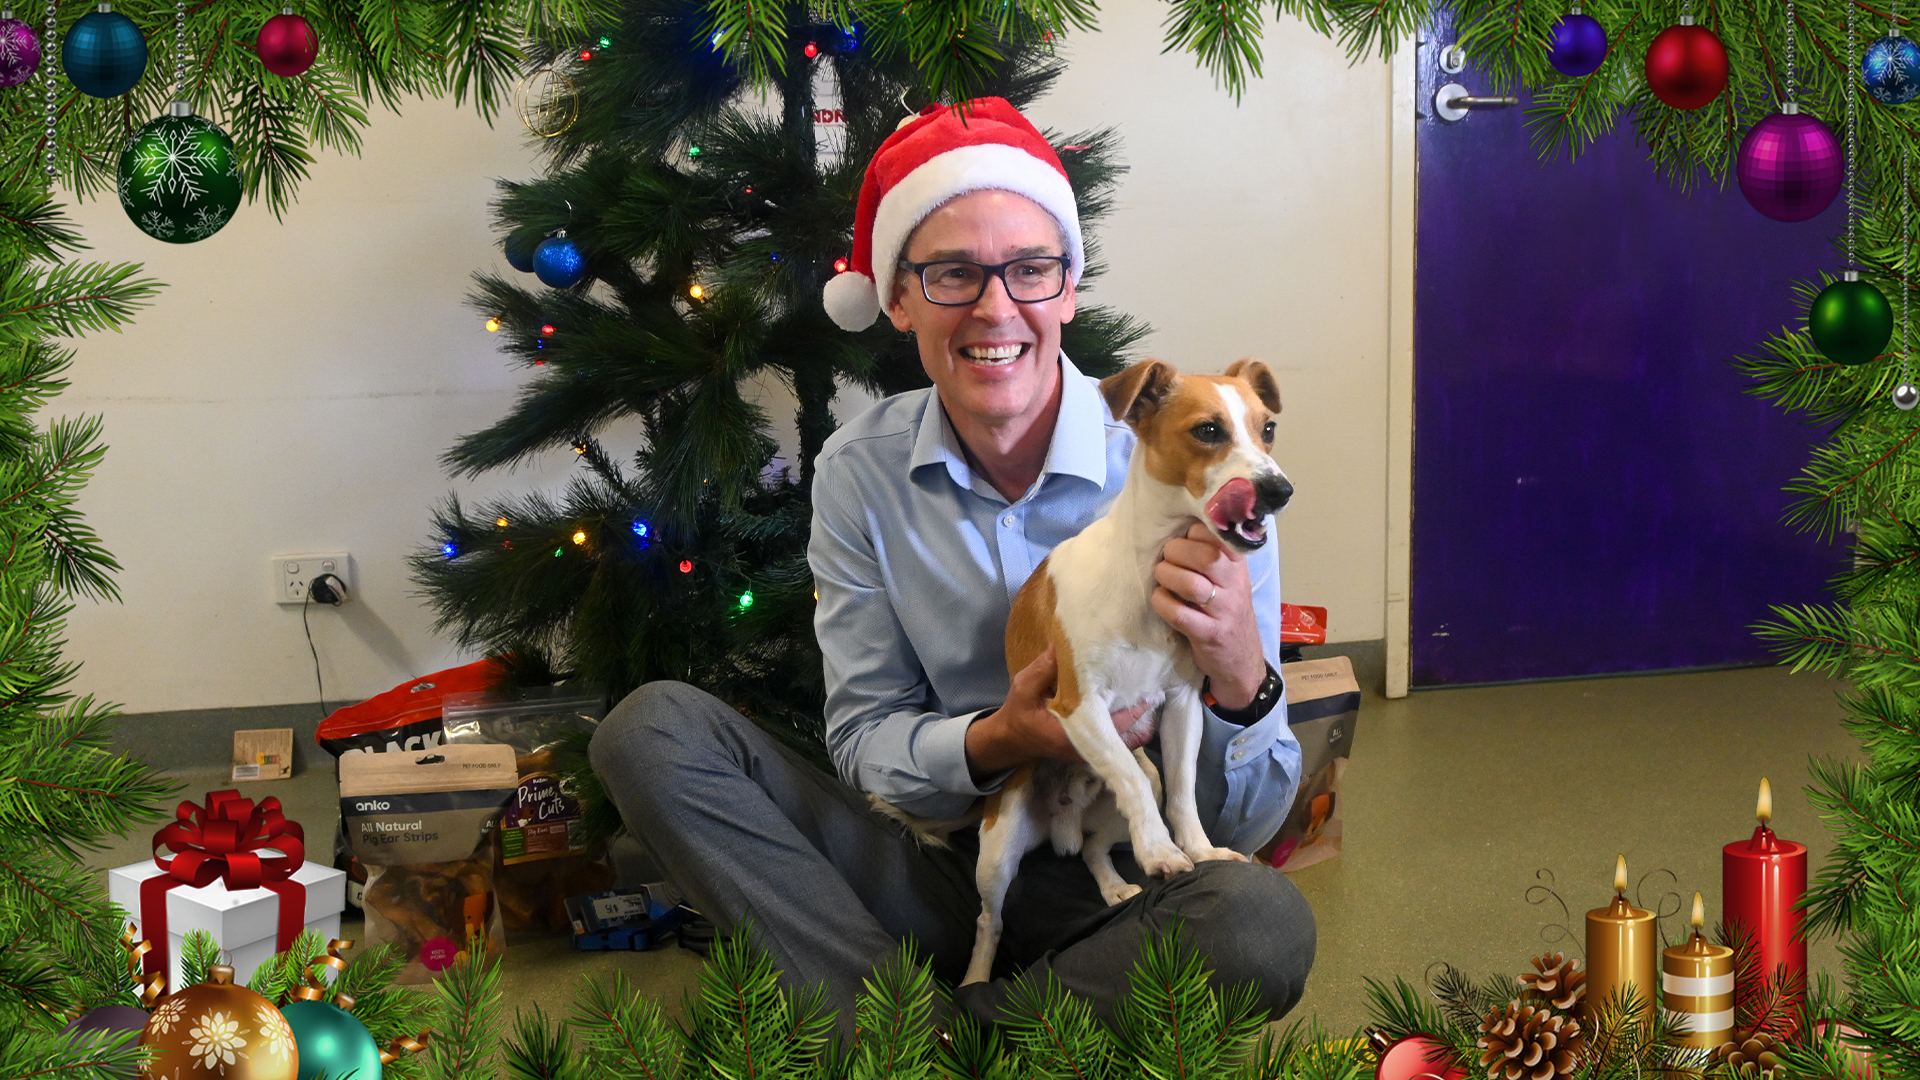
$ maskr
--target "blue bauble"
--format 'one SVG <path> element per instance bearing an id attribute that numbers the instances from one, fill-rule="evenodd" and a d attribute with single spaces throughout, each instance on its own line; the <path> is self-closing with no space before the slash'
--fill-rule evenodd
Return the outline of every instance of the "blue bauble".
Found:
<path id="1" fill-rule="evenodd" d="M 360 1020 L 329 1002 L 314 999 L 291 1002 L 280 1010 L 293 1034 L 299 1061 L 298 1080 L 311 1080 L 324 1072 L 328 1080 L 382 1080 L 382 1064 L 378 1045 Z"/>
<path id="2" fill-rule="evenodd" d="M 1595 19 L 1576 10 L 1557 21 L 1552 30 L 1552 41 L 1548 58 L 1551 65 L 1562 74 L 1571 77 L 1582 77 L 1596 70 L 1607 57 L 1608 42 L 1605 30 Z"/>
<path id="3" fill-rule="evenodd" d="M 62 61 L 65 72 L 77 89 L 91 96 L 109 98 L 124 94 L 137 84 L 145 70 L 149 53 L 144 38 L 131 18 L 110 10 L 95 10 L 78 19 L 66 34 L 62 49 Z"/>
<path id="4" fill-rule="evenodd" d="M 576 245 L 563 235 L 556 235 L 541 242 L 535 250 L 532 261 L 533 271 L 541 282 L 551 288 L 560 289 L 570 288 L 581 280 L 585 273 L 584 259 Z"/>
<path id="5" fill-rule="evenodd" d="M 1920 95 L 1920 47 L 1911 40 L 1896 33 L 1875 39 L 1867 48 L 1861 62 L 1861 69 L 1864 85 L 1873 98 L 1882 104 L 1893 105 L 1905 104 Z"/>
<path id="6" fill-rule="evenodd" d="M 510 236 L 503 244 L 503 253 L 506 260 L 514 270 L 524 273 L 534 272 L 534 248 L 530 246 L 523 247 L 514 243 Z"/>

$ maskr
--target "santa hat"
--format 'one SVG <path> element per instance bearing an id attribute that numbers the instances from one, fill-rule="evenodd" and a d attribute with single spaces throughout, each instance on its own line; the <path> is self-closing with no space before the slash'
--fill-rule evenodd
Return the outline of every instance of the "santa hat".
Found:
<path id="1" fill-rule="evenodd" d="M 1061 162 L 1051 145 L 1023 115 L 1003 98 L 974 98 L 957 109 L 937 104 L 908 119 L 883 143 L 866 170 L 857 208 L 853 247 L 848 270 L 835 276 L 824 288 L 825 309 L 836 324 L 849 332 L 867 329 L 880 314 L 907 238 L 926 216 L 953 197 L 977 190 L 1003 189 L 1029 198 L 1055 217 L 1067 239 L 1072 280 L 1079 282 L 1084 259 L 1075 198 Z"/>

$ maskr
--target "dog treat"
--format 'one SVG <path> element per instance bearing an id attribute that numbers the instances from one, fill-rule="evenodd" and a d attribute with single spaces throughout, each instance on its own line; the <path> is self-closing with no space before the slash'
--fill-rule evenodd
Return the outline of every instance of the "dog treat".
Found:
<path id="1" fill-rule="evenodd" d="M 604 693 L 597 687 L 558 686 L 526 688 L 508 693 L 468 693 L 450 696 L 444 704 L 444 731 L 450 745 L 495 744 L 514 748 L 519 786 L 503 817 L 498 846 L 497 893 L 506 929 L 563 932 L 570 926 L 564 904 L 567 897 L 610 888 L 615 875 L 602 845 L 587 843 L 582 836 L 583 820 L 580 804 L 562 777 L 559 758 L 567 752 L 568 737 L 590 735 L 604 712 Z"/>
<path id="2" fill-rule="evenodd" d="M 340 760 L 342 826 L 354 853 L 369 874 L 363 898 L 368 945 L 389 944 L 406 962 L 395 978 L 400 982 L 424 982 L 469 951 L 482 950 L 497 958 L 504 950 L 503 914 L 494 873 L 494 846 L 502 812 L 518 792 L 518 775 L 511 747 L 483 745 L 447 746 L 422 753 L 348 754 Z"/>

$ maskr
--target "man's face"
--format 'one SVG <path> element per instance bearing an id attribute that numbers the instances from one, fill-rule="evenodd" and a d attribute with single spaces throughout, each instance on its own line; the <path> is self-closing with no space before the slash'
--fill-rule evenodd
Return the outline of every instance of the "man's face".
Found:
<path id="1" fill-rule="evenodd" d="M 900 272 L 888 313 L 896 328 L 915 332 L 922 363 L 950 414 L 962 414 L 984 427 L 997 428 L 1038 417 L 1048 406 L 1058 385 L 1060 329 L 1075 313 L 1075 292 L 1070 272 L 1061 296 L 1034 304 L 1013 302 L 1001 277 L 990 278 L 980 299 L 971 305 L 946 306 L 930 303 L 913 273 Z M 902 259 L 915 263 L 952 259 L 994 265 L 1029 256 L 1064 255 L 1061 227 L 1049 213 L 1027 197 L 1002 190 L 982 190 L 956 197 L 928 215 L 909 238 Z M 885 274 L 894 268 L 875 268 Z"/>

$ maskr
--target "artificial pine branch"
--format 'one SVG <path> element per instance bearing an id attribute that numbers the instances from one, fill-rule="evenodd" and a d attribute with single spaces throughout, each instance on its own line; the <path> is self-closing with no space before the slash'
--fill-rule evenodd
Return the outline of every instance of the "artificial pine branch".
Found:
<path id="1" fill-rule="evenodd" d="M 573 1016 L 573 1028 L 585 1044 L 585 1052 L 598 1074 L 617 1080 L 678 1080 L 687 1074 L 681 1032 L 666 1017 L 659 1003 L 638 993 L 623 972 L 616 972 L 612 980 L 584 980 Z"/>
<path id="2" fill-rule="evenodd" d="M 1183 940 L 1181 924 L 1176 921 L 1165 933 L 1150 940 L 1129 976 L 1129 989 L 1116 1010 L 1119 1051 L 1130 1062 L 1128 1072 L 1157 1080 L 1223 1074 L 1241 1063 L 1268 1019 L 1251 987 L 1241 986 L 1220 990 L 1209 985 L 1204 959 Z"/>
<path id="3" fill-rule="evenodd" d="M 498 965 L 489 962 L 483 950 L 474 950 L 445 969 L 432 985 L 436 1020 L 428 1047 L 428 1075 L 435 1080 L 494 1080 L 498 1075 L 493 1061 L 500 1042 L 501 1015 Z"/>

